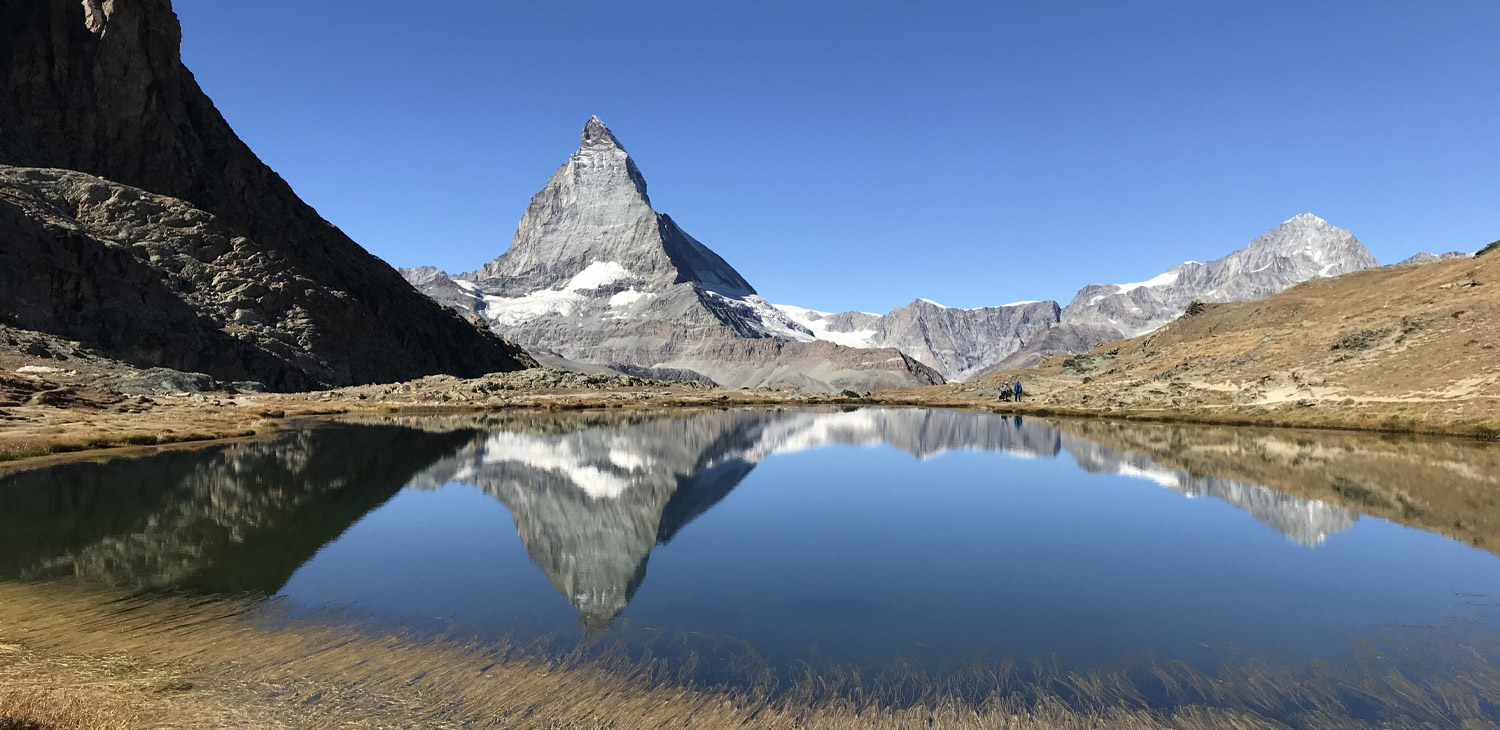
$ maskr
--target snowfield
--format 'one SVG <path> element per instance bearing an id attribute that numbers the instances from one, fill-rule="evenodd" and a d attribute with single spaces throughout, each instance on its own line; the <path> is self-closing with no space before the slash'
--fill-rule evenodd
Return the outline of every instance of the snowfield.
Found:
<path id="1" fill-rule="evenodd" d="M 830 313 L 788 305 L 772 305 L 793 321 L 810 331 L 814 338 L 845 346 L 859 348 L 869 348 L 878 347 L 875 343 L 877 332 L 873 330 L 857 330 L 846 332 L 829 331 L 827 318 L 831 316 Z"/>

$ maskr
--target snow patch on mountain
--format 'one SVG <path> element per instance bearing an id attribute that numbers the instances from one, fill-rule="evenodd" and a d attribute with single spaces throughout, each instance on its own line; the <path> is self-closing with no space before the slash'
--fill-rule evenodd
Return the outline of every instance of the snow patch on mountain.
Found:
<path id="1" fill-rule="evenodd" d="M 592 262 L 559 288 L 538 290 L 519 297 L 484 295 L 484 316 L 492 322 L 503 327 L 517 326 L 532 320 L 551 315 L 570 316 L 588 299 L 584 292 L 593 291 L 631 277 L 630 271 L 616 261 Z M 636 298 L 627 297 L 616 303 L 617 294 L 609 299 L 611 306 L 628 304 Z M 455 280 L 459 285 L 469 291 L 477 291 L 477 287 L 470 282 Z"/>
<path id="2" fill-rule="evenodd" d="M 619 263 L 614 261 L 596 261 L 591 263 L 583 270 L 571 278 L 563 288 L 576 291 L 596 289 L 616 282 L 629 277 L 631 273 Z"/>
<path id="3" fill-rule="evenodd" d="M 1179 272 L 1174 268 L 1167 271 L 1151 279 L 1141 282 L 1115 285 L 1120 292 L 1129 292 L 1141 288 L 1151 288 L 1165 286 L 1175 283 L 1179 277 Z"/>
<path id="4" fill-rule="evenodd" d="M 836 331 L 832 329 L 830 320 L 834 315 L 830 313 L 789 305 L 773 305 L 793 321 L 809 331 L 814 338 L 850 347 L 867 348 L 876 347 L 875 343 L 878 333 L 872 329 L 860 329 L 849 331 Z M 869 317 L 879 317 L 870 313 Z"/>
<path id="5" fill-rule="evenodd" d="M 609 304 L 611 308 L 618 308 L 627 306 L 651 295 L 632 288 L 615 294 L 609 298 Z"/>

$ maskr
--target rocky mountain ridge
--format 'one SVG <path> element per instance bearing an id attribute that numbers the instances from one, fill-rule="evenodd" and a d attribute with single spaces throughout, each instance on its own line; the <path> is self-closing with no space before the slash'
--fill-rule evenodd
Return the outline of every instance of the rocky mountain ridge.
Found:
<path id="1" fill-rule="evenodd" d="M 778 305 L 794 322 L 808 329 L 816 338 L 856 347 L 893 347 L 934 368 L 949 380 L 961 381 L 972 377 L 986 367 L 1015 353 L 1034 337 L 1057 322 L 1061 310 L 1054 301 L 1022 302 L 998 306 L 967 309 L 945 307 L 928 299 L 917 299 L 884 315 L 856 312 L 833 314 L 784 305 Z"/>
<path id="2" fill-rule="evenodd" d="M 1065 308 L 1052 301 L 1018 303 L 996 307 L 956 309 L 923 298 L 883 315 L 860 312 L 828 313 L 780 304 L 779 308 L 819 338 L 854 346 L 893 346 L 935 368 L 949 380 L 962 381 L 1013 368 L 1033 365 L 1049 354 L 1086 352 L 1097 344 L 1151 331 L 1180 316 L 1191 301 L 1245 301 L 1269 296 L 1309 278 L 1338 275 L 1378 265 L 1372 255 L 1346 230 L 1338 229 L 1310 213 L 1300 214 L 1272 229 L 1243 248 L 1208 263 L 1188 261 L 1144 282 L 1084 286 Z"/>
<path id="3" fill-rule="evenodd" d="M 1420 252 L 1397 263 L 1396 266 L 1406 265 L 1432 263 L 1449 260 L 1468 258 L 1474 254 L 1456 251 L 1453 251 L 1440 254 L 1434 254 L 1426 252 Z"/>
<path id="4" fill-rule="evenodd" d="M 1380 265 L 1349 231 L 1335 227 L 1311 213 L 1301 213 L 1266 232 L 1241 249 L 1207 263 L 1191 261 L 1170 268 L 1149 280 L 1130 284 L 1090 285 L 1080 290 L 1062 312 L 1060 323 L 1072 325 L 1090 325 L 1117 329 L 1123 338 L 1147 333 L 1181 316 L 1187 305 L 1195 300 L 1210 302 L 1248 301 L 1267 297 L 1308 279 L 1335 276 Z"/>
<path id="5" fill-rule="evenodd" d="M 282 390 L 401 380 L 439 372 L 471 376 L 526 367 L 533 361 L 516 347 L 465 322 L 412 290 L 395 271 L 324 220 L 238 138 L 180 61 L 181 30 L 169 0 L 15 0 L 0 8 L 0 258 L 0 310 L 15 326 L 62 335 L 137 366 L 200 370 L 222 380 L 251 380 Z"/>

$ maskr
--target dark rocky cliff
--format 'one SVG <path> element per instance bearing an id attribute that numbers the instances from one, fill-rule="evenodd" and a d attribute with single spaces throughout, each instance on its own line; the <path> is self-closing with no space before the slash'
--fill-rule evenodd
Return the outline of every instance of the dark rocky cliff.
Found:
<path id="1" fill-rule="evenodd" d="M 209 373 L 227 379 L 252 379 L 287 388 L 400 380 L 438 372 L 468 376 L 529 366 L 533 361 L 517 347 L 475 328 L 412 289 L 390 266 L 361 248 L 305 203 L 237 137 L 180 60 L 180 26 L 168 0 L 10 0 L 0 7 L 0 166 L 73 170 L 177 200 L 217 219 L 229 241 L 249 240 L 267 258 L 341 305 L 333 308 L 293 295 L 269 309 L 253 295 L 240 303 L 246 317 L 269 319 L 295 309 L 306 336 L 288 343 L 306 363 L 285 356 L 237 358 L 246 368 Z M 147 357 L 141 351 L 112 353 L 109 344 L 91 341 L 87 320 L 102 314 L 94 286 L 94 270 L 43 257 L 20 257 L 18 236 L 57 223 L 51 219 L 7 226 L 0 242 L 0 309 L 23 326 L 73 337 L 139 365 L 216 368 L 210 351 L 222 345 L 221 336 L 188 337 Z M 118 319 L 152 321 L 156 310 L 183 307 L 183 297 L 164 295 L 148 284 L 136 301 L 112 303 L 125 308 Z M 16 203 L 30 192 L 0 189 L 0 204 L 9 220 L 35 214 Z M 125 241 L 112 241 L 108 227 L 89 232 L 107 244 L 122 243 L 145 269 L 156 263 Z M 222 317 L 204 311 L 215 330 L 233 330 Z"/>

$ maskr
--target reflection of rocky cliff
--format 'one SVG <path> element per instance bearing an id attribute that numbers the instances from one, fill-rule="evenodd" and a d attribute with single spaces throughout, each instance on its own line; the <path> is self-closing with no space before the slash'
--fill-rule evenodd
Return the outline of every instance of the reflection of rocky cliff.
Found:
<path id="1" fill-rule="evenodd" d="M 886 444 L 924 459 L 954 449 L 1006 452 L 1015 456 L 1053 458 L 1065 449 L 1084 469 L 1150 479 L 1189 496 L 1207 495 L 1224 500 L 1304 545 L 1313 545 L 1354 523 L 1356 513 L 1316 501 L 1295 498 L 1252 484 L 1190 474 L 1156 464 L 1148 458 L 1077 438 L 1039 421 L 960 411 L 908 409 L 862 409 L 858 410 L 730 411 L 625 416 L 617 421 L 598 416 L 517 418 L 478 426 L 500 429 L 477 441 L 473 448 L 435 464 L 411 483 L 429 489 L 452 481 L 477 486 L 506 504 L 532 560 L 579 611 L 587 630 L 602 630 L 620 613 L 643 581 L 650 552 L 724 497 L 762 460 L 770 456 L 835 444 L 856 446 Z"/>
<path id="2" fill-rule="evenodd" d="M 363 515 L 393 496 L 416 471 L 464 446 L 473 432 L 436 434 L 389 426 L 302 430 L 276 440 L 97 463 L 73 463 L 0 477 L 0 578 L 38 578 L 71 576 L 146 589 L 185 589 L 217 593 L 276 592 L 297 567 Z"/>

